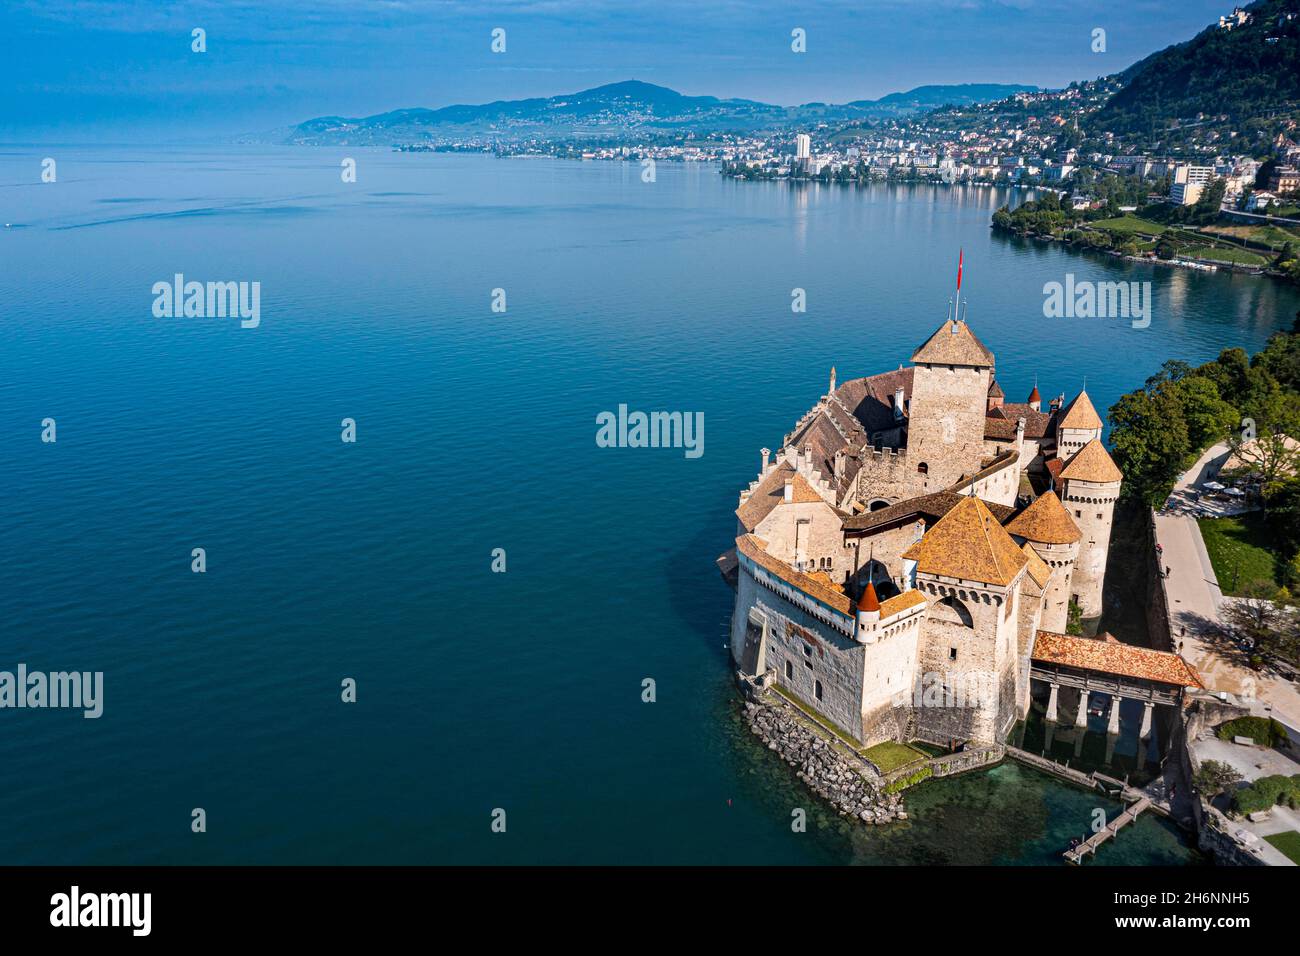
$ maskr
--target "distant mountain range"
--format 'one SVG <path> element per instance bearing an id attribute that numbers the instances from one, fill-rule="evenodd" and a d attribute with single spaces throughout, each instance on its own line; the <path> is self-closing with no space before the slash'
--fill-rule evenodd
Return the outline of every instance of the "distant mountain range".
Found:
<path id="1" fill-rule="evenodd" d="M 1213 122 L 1225 116 L 1224 124 L 1239 130 L 1246 121 L 1300 108 L 1300 0 L 1263 0 L 1245 7 L 1249 22 L 1222 26 L 1215 23 L 1190 40 L 1166 48 L 1139 61 L 1118 75 L 1124 86 L 1091 119 L 1089 126 L 1095 131 L 1123 134 L 1157 134 L 1174 124 Z"/>
<path id="2" fill-rule="evenodd" d="M 937 107 L 995 101 L 1021 91 L 1037 91 L 1035 86 L 1007 84 L 973 84 L 925 86 L 871 100 L 859 100 L 839 105 L 815 103 L 786 107 L 749 100 L 686 95 L 662 86 L 631 80 L 564 95 L 430 109 L 420 108 L 403 109 L 361 118 L 330 116 L 312 119 L 286 130 L 275 131 L 269 138 L 294 145 L 385 145 L 445 141 L 461 137 L 484 137 L 504 139 L 617 136 L 625 134 L 745 132 L 903 116 Z"/>

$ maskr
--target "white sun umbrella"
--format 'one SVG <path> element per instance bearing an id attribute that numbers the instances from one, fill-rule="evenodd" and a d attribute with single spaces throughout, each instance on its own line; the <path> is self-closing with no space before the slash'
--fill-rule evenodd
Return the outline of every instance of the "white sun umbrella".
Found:
<path id="1" fill-rule="evenodd" d="M 1225 485 L 1216 481 L 1205 482 L 1202 486 L 1205 490 L 1217 491 L 1225 490 Z"/>

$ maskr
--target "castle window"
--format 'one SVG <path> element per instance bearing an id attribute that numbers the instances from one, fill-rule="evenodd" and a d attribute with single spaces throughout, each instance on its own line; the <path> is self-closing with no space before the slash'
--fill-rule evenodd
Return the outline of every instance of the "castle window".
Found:
<path id="1" fill-rule="evenodd" d="M 919 474 L 926 475 L 928 474 L 928 463 L 924 462 L 918 463 L 917 471 Z"/>
<path id="2" fill-rule="evenodd" d="M 1076 518 L 1081 518 L 1081 510 L 1076 510 L 1075 513 Z"/>
<path id="3" fill-rule="evenodd" d="M 1100 520 L 1103 516 L 1102 513 L 1096 513 L 1096 518 Z"/>
<path id="4" fill-rule="evenodd" d="M 951 647 L 949 651 L 949 660 L 954 662 L 957 658 L 957 648 Z"/>
<path id="5" fill-rule="evenodd" d="M 792 661 L 786 660 L 785 663 L 785 674 L 787 679 L 793 679 L 793 674 L 794 674 Z"/>
<path id="6" fill-rule="evenodd" d="M 814 686 L 814 691 L 816 699 L 820 701 L 823 699 L 823 689 L 821 681 L 815 681 Z"/>
<path id="7" fill-rule="evenodd" d="M 805 656 L 810 658 L 812 654 L 812 647 L 805 643 L 803 646 L 803 652 Z"/>

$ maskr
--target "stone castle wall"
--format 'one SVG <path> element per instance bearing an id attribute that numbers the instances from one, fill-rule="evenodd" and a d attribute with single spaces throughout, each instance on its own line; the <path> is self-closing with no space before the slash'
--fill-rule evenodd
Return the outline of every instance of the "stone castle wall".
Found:
<path id="1" fill-rule="evenodd" d="M 736 609 L 732 630 L 732 658 L 739 663 L 743 652 L 745 628 L 750 608 L 756 607 L 768 622 L 767 669 L 776 671 L 778 683 L 808 706 L 851 734 L 860 735 L 864 646 L 846 637 L 761 585 L 742 567 L 738 576 Z M 823 695 L 818 699 L 815 689 L 820 681 Z"/>
<path id="2" fill-rule="evenodd" d="M 1019 655 L 1016 640 L 1019 608 L 1017 587 L 1010 592 L 1008 602 L 993 591 L 922 581 L 918 585 L 931 603 L 916 669 L 923 683 L 916 723 L 916 736 L 942 744 L 952 739 L 998 742 L 1003 729 L 1018 716 L 1016 664 Z M 964 693 L 967 707 L 949 706 L 947 694 L 941 706 L 927 706 L 926 691 L 936 673 L 960 702 Z M 966 626 L 962 615 L 942 603 L 949 596 L 964 606 L 974 626 Z"/>
<path id="3" fill-rule="evenodd" d="M 990 381 L 990 370 L 958 366 L 915 365 L 908 426 L 908 455 L 917 470 L 925 466 L 921 487 L 916 493 L 921 494 L 946 489 L 965 475 L 979 471 L 984 449 L 984 435 L 987 397 Z"/>
<path id="4" fill-rule="evenodd" d="M 1062 633 L 1066 632 L 1070 600 L 1073 592 L 1073 575 L 1079 547 L 1079 543 L 1061 544 L 1055 545 L 1031 542 L 1031 546 L 1053 572 L 1047 587 L 1040 629 Z"/>
<path id="5" fill-rule="evenodd" d="M 1112 527 L 1113 511 L 1120 489 L 1120 483 L 1098 484 L 1067 480 L 1062 502 L 1082 533 L 1073 574 L 1072 593 L 1077 594 L 1084 618 L 1097 618 L 1102 613 L 1102 594 Z"/>
<path id="6" fill-rule="evenodd" d="M 922 493 L 916 490 L 923 482 L 924 477 L 916 474 L 915 466 L 909 462 L 907 449 L 880 449 L 868 447 L 856 481 L 856 499 L 868 506 L 877 501 L 886 501 L 892 504 Z"/>

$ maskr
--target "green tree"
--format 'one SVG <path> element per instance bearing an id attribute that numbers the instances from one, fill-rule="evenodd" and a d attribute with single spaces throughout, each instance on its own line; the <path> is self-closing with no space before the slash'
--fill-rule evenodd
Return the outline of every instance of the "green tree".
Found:
<path id="1" fill-rule="evenodd" d="M 1188 221 L 1195 224 L 1206 225 L 1213 223 L 1218 217 L 1226 188 L 1226 181 L 1222 178 L 1217 178 L 1207 186 L 1203 190 L 1188 216 Z"/>
<path id="2" fill-rule="evenodd" d="M 1254 654 L 1266 655 L 1294 662 L 1300 649 L 1300 636 L 1294 616 L 1284 604 L 1276 600 L 1278 589 L 1272 582 L 1252 581 L 1244 590 L 1244 597 L 1224 606 L 1223 615 L 1224 624 L 1239 637 L 1253 644 Z"/>
<path id="3" fill-rule="evenodd" d="M 1228 764 L 1213 760 L 1204 760 L 1193 777 L 1193 786 L 1208 800 L 1212 800 L 1226 790 L 1233 788 L 1244 779 L 1242 775 Z"/>
<path id="4" fill-rule="evenodd" d="M 1186 362 L 1181 360 L 1171 359 L 1164 362 L 1157 373 L 1146 380 L 1145 388 L 1151 389 L 1167 382 L 1179 382 L 1193 371 L 1191 366 Z"/>
<path id="5" fill-rule="evenodd" d="M 1124 494 L 1155 508 L 1162 506 L 1192 449 L 1181 402 L 1173 385 L 1164 385 L 1155 389 L 1139 391 L 1122 396 L 1109 412 L 1112 456 L 1125 475 Z"/>
<path id="6" fill-rule="evenodd" d="M 1240 417 L 1236 409 L 1222 399 L 1214 382 L 1207 378 L 1193 375 L 1181 379 L 1171 386 L 1177 391 L 1184 414 L 1189 445 L 1193 451 L 1206 448 L 1229 437 L 1240 424 Z"/>
<path id="7" fill-rule="evenodd" d="M 1261 369 L 1252 369 L 1261 379 L 1250 388 L 1242 407 L 1245 417 L 1242 431 L 1233 434 L 1230 444 L 1236 457 L 1248 468 L 1259 475 L 1266 499 L 1286 479 L 1300 473 L 1300 442 L 1294 436 L 1300 435 L 1300 394 L 1284 389 Z"/>

